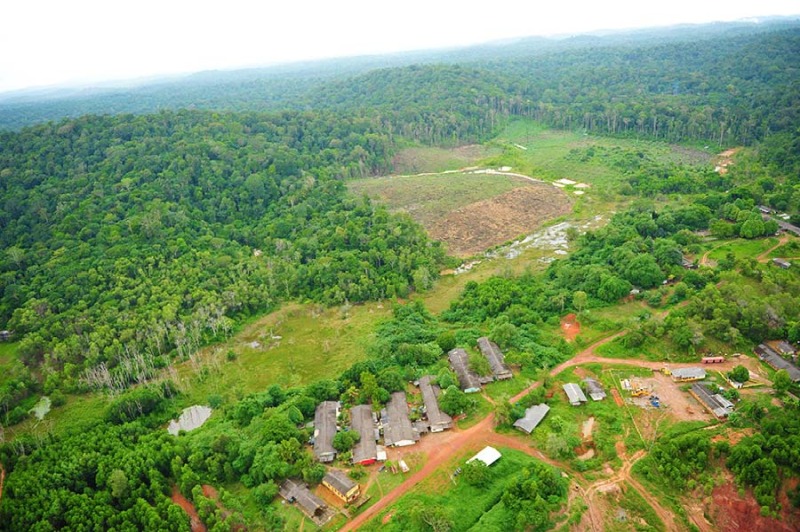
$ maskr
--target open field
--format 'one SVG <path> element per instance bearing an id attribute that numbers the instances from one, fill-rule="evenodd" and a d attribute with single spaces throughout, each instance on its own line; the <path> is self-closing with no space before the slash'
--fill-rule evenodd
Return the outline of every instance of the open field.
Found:
<path id="1" fill-rule="evenodd" d="M 464 173 L 458 172 L 441 174 L 387 177 L 350 181 L 349 186 L 354 193 L 365 194 L 385 204 L 394 212 L 405 212 L 425 227 L 434 239 L 444 242 L 453 256 L 467 257 L 537 229 L 546 221 L 568 213 L 572 204 L 567 195 L 556 187 L 508 175 Z"/>
<path id="2" fill-rule="evenodd" d="M 380 513 L 365 525 L 361 530 L 403 530 L 402 525 L 396 522 L 395 514 L 407 512 L 416 506 L 430 507 L 434 506 L 442 508 L 445 514 L 451 516 L 454 530 L 467 530 L 473 527 L 483 530 L 496 530 L 487 525 L 486 521 L 502 522 L 501 516 L 496 515 L 505 511 L 500 498 L 508 480 L 534 459 L 519 451 L 506 448 L 498 448 L 503 457 L 490 468 L 491 481 L 486 488 L 472 487 L 458 477 L 451 479 L 451 473 L 482 448 L 479 446 L 461 449 L 452 455 L 446 464 L 399 499 L 391 508 Z"/>
<path id="3" fill-rule="evenodd" d="M 482 159 L 502 152 L 499 148 L 473 144 L 450 149 L 429 146 L 405 148 L 399 151 L 392 161 L 395 174 L 415 174 L 423 172 L 439 172 L 472 166 Z"/>

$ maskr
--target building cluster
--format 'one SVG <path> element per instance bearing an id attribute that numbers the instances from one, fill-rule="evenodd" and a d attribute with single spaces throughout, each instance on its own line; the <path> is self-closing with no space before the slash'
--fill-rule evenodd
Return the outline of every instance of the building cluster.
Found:
<path id="1" fill-rule="evenodd" d="M 505 362 L 504 355 L 497 345 L 486 337 L 482 337 L 477 340 L 477 346 L 481 353 L 487 360 L 491 369 L 491 375 L 479 376 L 470 367 L 468 353 L 462 348 L 455 348 L 448 353 L 448 357 L 451 367 L 458 379 L 460 387 L 465 393 L 475 393 L 481 390 L 482 385 L 497 380 L 505 380 L 510 379 L 514 376 Z"/>
<path id="2" fill-rule="evenodd" d="M 775 343 L 774 347 L 766 343 L 760 344 L 754 349 L 755 354 L 774 369 L 779 370 L 786 370 L 793 382 L 800 382 L 800 369 L 797 365 L 797 355 L 796 350 L 787 342 L 781 341 Z"/>

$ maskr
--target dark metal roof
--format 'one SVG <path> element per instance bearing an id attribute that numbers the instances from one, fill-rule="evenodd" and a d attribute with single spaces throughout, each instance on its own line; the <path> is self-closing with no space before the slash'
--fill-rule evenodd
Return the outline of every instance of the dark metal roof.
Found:
<path id="1" fill-rule="evenodd" d="M 435 377 L 428 375 L 419 379 L 419 385 L 423 398 L 428 422 L 433 430 L 437 430 L 437 428 L 446 429 L 452 427 L 453 421 L 449 415 L 441 411 L 438 402 L 439 388 L 430 381 Z"/>
<path id="2" fill-rule="evenodd" d="M 718 394 L 712 394 L 706 385 L 702 383 L 693 383 L 691 388 L 697 398 L 704 403 L 705 406 L 716 416 L 720 418 L 727 417 L 729 413 L 733 411 L 734 404 Z"/>
<path id="3" fill-rule="evenodd" d="M 337 429 L 336 425 L 337 415 L 339 404 L 334 401 L 324 401 L 317 406 L 315 413 L 314 430 L 314 454 L 317 459 L 321 461 L 332 461 L 335 457 L 336 451 L 333 447 L 332 442 Z"/>
<path id="4" fill-rule="evenodd" d="M 281 486 L 279 490 L 281 496 L 289 502 L 296 502 L 307 515 L 314 516 L 325 510 L 327 507 L 323 501 L 310 492 L 307 486 L 298 480 L 291 479 L 287 479 Z"/>
<path id="5" fill-rule="evenodd" d="M 477 391 L 481 389 L 480 379 L 470 369 L 468 356 L 465 350 L 461 348 L 455 348 L 448 353 L 448 357 L 452 368 L 459 380 L 460 385 L 463 391 Z"/>
<path id="6" fill-rule="evenodd" d="M 419 433 L 415 431 L 409 418 L 408 406 L 406 400 L 406 394 L 403 392 L 394 392 L 386 408 L 387 412 L 388 423 L 384 428 L 384 440 L 386 445 L 396 445 L 411 442 L 415 442 L 419 440 Z"/>
<path id="7" fill-rule="evenodd" d="M 603 399 L 607 396 L 602 386 L 599 382 L 594 379 L 587 377 L 583 381 L 586 386 L 587 391 L 589 395 L 593 400 L 598 401 Z"/>
<path id="8" fill-rule="evenodd" d="M 760 344 L 755 350 L 757 355 L 775 369 L 779 370 L 783 369 L 787 371 L 792 381 L 800 381 L 800 368 L 799 368 L 781 356 L 770 347 L 765 344 Z"/>
<path id="9" fill-rule="evenodd" d="M 477 340 L 479 348 L 488 361 L 495 377 L 500 380 L 512 378 L 513 374 L 505 363 L 503 354 L 497 345 L 486 337 L 482 337 Z"/>
<path id="10" fill-rule="evenodd" d="M 375 460 L 377 457 L 377 446 L 375 436 L 375 425 L 373 421 L 372 408 L 370 405 L 359 405 L 354 407 L 350 411 L 352 429 L 360 434 L 360 439 L 353 448 L 352 453 L 352 459 L 354 463 L 358 463 L 370 460 Z"/>

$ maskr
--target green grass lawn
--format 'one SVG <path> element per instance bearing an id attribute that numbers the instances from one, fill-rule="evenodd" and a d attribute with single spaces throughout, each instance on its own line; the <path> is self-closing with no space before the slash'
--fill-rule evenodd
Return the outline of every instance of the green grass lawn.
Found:
<path id="1" fill-rule="evenodd" d="M 189 404 L 205 402 L 209 395 L 236 396 L 263 390 L 276 383 L 286 387 L 303 385 L 325 378 L 333 378 L 354 363 L 367 358 L 367 349 L 373 340 L 377 323 L 391 315 L 391 302 L 355 305 L 344 314 L 340 308 L 325 309 L 314 305 L 288 304 L 283 308 L 250 324 L 230 341 L 203 349 L 201 357 L 206 361 L 200 371 L 190 362 L 182 364 L 179 374 L 183 382 Z M 235 360 L 229 362 L 227 352 L 232 350 L 236 355 Z M 253 348 L 249 344 L 254 341 L 260 342 L 261 347 Z"/>
<path id="2" fill-rule="evenodd" d="M 493 524 L 507 522 L 508 517 L 500 499 L 507 483 L 516 473 L 535 460 L 522 452 L 500 447 L 502 457 L 490 468 L 491 482 L 484 488 L 472 487 L 457 477 L 451 478 L 451 473 L 479 450 L 479 448 L 463 449 L 454 454 L 447 464 L 443 466 L 392 505 L 362 527 L 362 530 L 379 530 L 388 532 L 403 530 L 396 519 L 390 519 L 386 524 L 381 523 L 386 514 L 401 514 L 418 505 L 427 508 L 435 506 L 441 508 L 451 518 L 453 525 L 452 530 L 460 531 L 469 530 L 503 530 Z"/>
<path id="3" fill-rule="evenodd" d="M 17 354 L 19 342 L 0 342 L 0 385 L 4 384 L 11 373 L 6 369 L 10 366 L 17 360 Z"/>
<path id="4" fill-rule="evenodd" d="M 736 258 L 755 258 L 777 244 L 779 239 L 772 237 L 768 238 L 756 239 L 752 240 L 738 239 L 732 240 L 724 244 L 717 246 L 714 250 L 709 253 L 709 258 L 713 260 L 718 261 L 725 258 L 728 253 L 733 253 Z"/>
<path id="5" fill-rule="evenodd" d="M 768 258 L 795 258 L 800 257 L 800 241 L 792 236 L 792 240 L 769 253 Z"/>

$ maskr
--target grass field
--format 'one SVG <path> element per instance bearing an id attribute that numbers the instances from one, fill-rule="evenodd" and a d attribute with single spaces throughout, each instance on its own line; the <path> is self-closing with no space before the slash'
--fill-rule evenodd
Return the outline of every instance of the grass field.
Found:
<path id="1" fill-rule="evenodd" d="M 462 466 L 467 459 L 480 449 L 464 449 L 454 454 L 450 461 L 392 505 L 391 509 L 385 510 L 364 526 L 362 530 L 405 531 L 400 524 L 390 518 L 387 523 L 381 523 L 386 514 L 400 514 L 420 505 L 425 508 L 438 507 L 452 520 L 453 525 L 452 530 L 504 530 L 496 525 L 507 521 L 508 517 L 500 499 L 504 489 L 510 478 L 535 460 L 522 452 L 500 447 L 502 458 L 490 468 L 492 481 L 484 488 L 473 487 L 459 479 L 451 480 L 450 474 L 457 466 Z"/>
<path id="2" fill-rule="evenodd" d="M 0 345 L 0 385 L 3 385 L 11 374 L 6 369 L 13 364 L 17 359 L 18 342 L 2 342 Z"/>
<path id="3" fill-rule="evenodd" d="M 202 370 L 190 362 L 182 364 L 179 373 L 185 387 L 189 404 L 206 402 L 208 395 L 236 396 L 263 390 L 276 383 L 286 387 L 303 385 L 325 378 L 333 378 L 354 363 L 366 358 L 368 347 L 374 338 L 376 324 L 391 315 L 391 302 L 351 306 L 346 312 L 341 308 L 324 308 L 308 304 L 291 304 L 248 325 L 230 341 L 206 348 L 201 352 Z M 234 351 L 235 360 L 228 361 L 228 351 Z M 259 342 L 260 347 L 252 347 L 250 342 Z"/>
<path id="4" fill-rule="evenodd" d="M 531 181 L 503 175 L 456 173 L 445 174 L 383 177 L 353 180 L 348 182 L 348 188 L 354 193 L 359 195 L 366 194 L 386 205 L 393 211 L 407 212 L 424 225 L 429 225 L 452 211 L 478 201 L 496 196 L 515 189 L 535 185 Z"/>
<path id="5" fill-rule="evenodd" d="M 718 261 L 725 258 L 728 253 L 733 253 L 736 258 L 755 258 L 777 244 L 779 239 L 772 237 L 767 238 L 750 240 L 740 239 L 736 239 L 716 247 L 709 253 L 709 258 L 713 260 Z"/>

